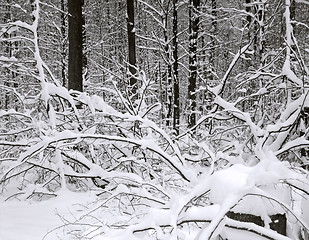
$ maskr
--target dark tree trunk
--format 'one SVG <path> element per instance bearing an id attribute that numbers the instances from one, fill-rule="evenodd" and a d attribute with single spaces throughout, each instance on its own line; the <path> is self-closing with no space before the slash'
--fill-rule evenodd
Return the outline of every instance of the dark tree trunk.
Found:
<path id="1" fill-rule="evenodd" d="M 173 43 L 172 41 L 173 47 L 173 70 L 174 90 L 174 107 L 173 105 L 174 110 L 173 123 L 173 128 L 175 132 L 176 135 L 179 135 L 180 112 L 179 91 L 179 87 L 178 66 L 178 31 L 177 26 L 178 22 L 177 15 L 178 15 L 177 10 L 177 0 L 173 0 Z"/>
<path id="2" fill-rule="evenodd" d="M 188 127 L 190 128 L 196 125 L 196 108 L 197 106 L 196 99 L 197 73 L 197 50 L 198 32 L 199 16 L 198 18 L 199 13 L 197 12 L 200 4 L 200 0 L 190 0 L 189 13 L 189 84 L 188 88 L 189 110 L 189 116 Z"/>
<path id="3" fill-rule="evenodd" d="M 217 29 L 217 0 L 212 0 L 211 3 L 211 10 L 212 8 L 211 14 L 213 17 L 211 21 L 211 34 L 210 39 L 211 47 L 209 59 L 209 65 L 210 63 L 209 70 L 209 80 L 212 81 L 213 79 L 214 64 L 215 54 L 216 37 Z"/>
<path id="4" fill-rule="evenodd" d="M 82 40 L 83 48 L 82 46 L 83 55 L 82 53 L 83 65 L 83 79 L 87 80 L 88 72 L 88 63 L 87 54 L 86 33 L 86 24 L 85 15 L 82 15 Z"/>
<path id="5" fill-rule="evenodd" d="M 18 87 L 18 83 L 16 79 L 17 75 L 14 71 L 9 70 L 9 67 L 5 73 L 5 77 L 3 78 L 5 87 L 6 86 L 16 88 Z M 4 41 L 2 47 L 5 53 L 6 54 L 10 57 L 14 57 L 14 50 L 18 49 L 19 47 L 18 41 Z M 15 106 L 14 96 L 15 95 L 10 92 L 5 91 L 4 96 L 4 108 L 7 109 L 14 108 Z M 3 5 L 4 14 L 0 17 L 2 17 L 2 22 L 5 23 L 12 21 L 11 5 L 11 1 L 7 1 L 7 5 Z M 10 39 L 10 38 L 15 36 L 15 33 L 8 33 L 4 32 L 2 36 L 5 38 Z M 2 102 L 1 104 L 0 102 L 0 107 L 2 107 Z M 1 102 L 1 98 L 0 101 Z"/>
<path id="6" fill-rule="evenodd" d="M 66 22 L 65 17 L 66 19 L 65 10 L 65 5 L 64 0 L 61 0 L 61 42 L 62 40 L 61 49 L 62 60 L 61 65 L 61 70 L 62 84 L 65 88 L 67 86 L 66 71 L 66 55 L 67 57 L 66 48 Z"/>
<path id="7" fill-rule="evenodd" d="M 129 62 L 130 82 L 129 80 L 130 87 L 130 91 L 132 95 L 135 95 L 137 90 L 137 81 L 135 76 L 136 74 L 136 48 L 135 37 L 134 16 L 134 0 L 127 0 L 127 22 L 128 42 Z"/>
<path id="8" fill-rule="evenodd" d="M 258 8 L 257 13 L 259 24 L 259 33 L 258 56 L 258 62 L 260 63 L 260 67 L 262 67 L 264 66 L 264 62 L 265 44 L 265 26 L 264 28 L 265 22 L 265 7 L 264 3 L 260 3 L 257 7 Z"/>
<path id="9" fill-rule="evenodd" d="M 296 22 L 298 22 L 294 20 L 296 20 L 296 2 L 295 0 L 291 0 L 290 5 L 290 17 L 292 22 L 291 23 L 291 24 L 293 28 L 293 30 L 296 26 Z M 298 51 L 295 43 L 293 42 L 292 46 L 290 47 L 294 50 L 293 51 L 297 52 Z M 296 60 L 294 57 L 291 59 Z"/>
<path id="10" fill-rule="evenodd" d="M 69 28 L 68 32 L 69 38 L 69 53 L 68 76 L 68 89 L 71 89 L 79 91 L 83 91 L 82 75 L 83 63 L 83 40 L 82 35 L 83 21 L 82 10 L 83 0 L 68 0 L 68 9 L 69 17 L 68 15 L 69 23 Z"/>
<path id="11" fill-rule="evenodd" d="M 206 78 L 207 83 L 206 88 L 212 87 L 217 83 L 214 83 L 214 77 L 215 67 L 217 38 L 216 39 L 217 31 L 217 0 L 211 0 L 211 14 L 212 18 L 211 20 L 210 39 L 210 43 L 209 60 L 208 58 L 209 63 L 207 68 L 206 71 Z M 207 91 L 206 91 L 204 95 L 204 101 L 203 103 L 204 109 L 202 109 L 207 111 L 207 112 L 212 109 L 213 105 L 214 98 L 213 94 Z M 211 132 L 212 126 L 212 122 L 209 122 L 209 128 Z"/>
<path id="12" fill-rule="evenodd" d="M 253 31 L 251 30 L 252 26 L 253 19 L 251 15 L 254 11 L 252 10 L 254 9 L 251 5 L 251 0 L 245 0 L 245 10 L 248 14 L 247 13 L 245 25 L 247 28 L 248 33 L 247 34 L 248 42 L 249 42 L 254 38 L 255 38 Z M 253 60 L 250 54 L 246 53 L 245 52 L 245 57 L 252 60 L 248 61 L 248 68 L 251 66 L 253 66 Z M 255 50 L 253 45 L 252 44 L 249 48 L 251 51 Z"/>
<path id="13" fill-rule="evenodd" d="M 170 120 L 172 117 L 172 108 L 173 104 L 172 87 L 173 89 L 172 82 L 172 64 L 170 50 L 168 42 L 168 35 L 167 31 L 168 23 L 168 9 L 165 13 L 163 19 L 162 17 L 162 21 L 164 25 L 164 29 L 163 33 L 164 35 L 164 39 L 165 47 L 164 45 L 165 51 L 167 64 L 166 83 L 166 98 L 167 106 L 166 125 L 169 126 L 170 124 Z"/>
<path id="14" fill-rule="evenodd" d="M 296 11 L 296 2 L 295 0 L 291 0 L 290 5 L 290 12 L 291 20 L 294 21 L 295 21 Z M 294 24 L 295 26 L 295 23 L 291 23 Z"/>

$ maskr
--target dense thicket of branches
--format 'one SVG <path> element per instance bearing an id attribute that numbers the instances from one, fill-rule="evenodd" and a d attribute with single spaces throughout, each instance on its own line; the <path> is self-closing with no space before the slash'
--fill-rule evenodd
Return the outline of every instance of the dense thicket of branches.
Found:
<path id="1" fill-rule="evenodd" d="M 300 239 L 306 236 L 308 228 L 300 207 L 293 203 L 301 196 L 307 199 L 309 191 L 308 180 L 309 78 L 309 30 L 308 1 L 293 0 L 255 1 L 140 0 L 134 1 L 110 0 L 101 1 L 85 0 L 83 8 L 85 37 L 83 54 L 88 61 L 83 78 L 83 91 L 68 90 L 67 80 L 70 34 L 69 15 L 66 1 L 18 1 L 8 0 L 0 4 L 0 189 L 5 199 L 44 199 L 56 196 L 65 190 L 80 191 L 96 191 L 101 200 L 100 205 L 73 224 L 82 226 L 89 216 L 93 224 L 101 221 L 90 217 L 96 211 L 102 218 L 107 208 L 114 217 L 104 220 L 111 236 L 119 230 L 126 238 L 139 239 L 140 233 L 150 238 L 186 239 L 184 232 L 195 232 L 196 239 L 209 239 L 226 234 L 227 229 L 239 229 L 271 239 L 289 239 L 266 227 L 272 222 L 267 216 L 285 216 L 291 239 Z M 265 224 L 255 224 L 231 219 L 232 213 L 239 214 L 243 211 L 253 216 L 257 214 Z M 136 47 L 136 60 L 133 64 L 129 50 L 128 29 L 134 35 Z M 264 207 L 262 213 L 251 212 L 252 203 L 257 203 Z M 129 87 L 134 83 L 136 87 L 132 92 Z M 134 29 L 130 24 L 134 15 Z M 127 3 L 135 5 L 127 9 Z M 133 8 L 134 14 L 127 15 Z M 230 179 L 225 176 L 237 176 Z"/>

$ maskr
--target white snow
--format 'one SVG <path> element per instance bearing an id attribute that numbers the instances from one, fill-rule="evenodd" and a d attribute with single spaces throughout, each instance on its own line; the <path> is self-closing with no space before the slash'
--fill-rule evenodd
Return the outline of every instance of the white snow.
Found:
<path id="1" fill-rule="evenodd" d="M 63 228 L 60 227 L 66 223 L 60 218 L 63 217 L 70 221 L 74 221 L 76 217 L 78 217 L 80 210 L 85 208 L 89 202 L 95 201 L 95 198 L 88 193 L 75 193 L 67 191 L 63 191 L 58 197 L 48 200 L 40 202 L 30 201 L 19 201 L 17 200 L 4 202 L 1 198 L 0 205 L 0 240 L 43 240 L 63 239 Z"/>
<path id="2" fill-rule="evenodd" d="M 289 239 L 269 229 L 270 215 L 289 212 L 296 219 L 294 225 L 308 226 L 309 220 L 309 198 L 303 193 L 308 191 L 307 179 L 299 177 L 301 173 L 292 171 L 289 164 L 278 160 L 276 156 L 300 145 L 309 145 L 308 139 L 304 136 L 286 140 L 289 132 L 284 130 L 295 124 L 299 116 L 301 107 L 309 105 L 307 94 L 303 94 L 297 99 L 291 98 L 292 91 L 288 91 L 290 97 L 279 118 L 272 124 L 257 123 L 251 112 L 238 108 L 238 101 L 246 100 L 245 94 L 235 102 L 230 102 L 221 94 L 231 77 L 231 73 L 244 53 L 251 53 L 251 42 L 240 48 L 233 58 L 219 84 L 206 89 L 214 94 L 214 103 L 220 107 L 220 111 L 212 112 L 198 120 L 198 124 L 227 112 L 243 122 L 247 130 L 243 133 L 254 138 L 242 143 L 230 137 L 226 139 L 227 145 L 234 149 L 232 154 L 227 150 L 213 146 L 212 142 L 197 140 L 183 134 L 176 138 L 147 118 L 148 114 L 162 108 L 158 102 L 147 107 L 146 90 L 152 83 L 141 70 L 138 79 L 142 84 L 137 93 L 142 97 L 132 104 L 117 86 L 117 82 L 110 77 L 115 89 L 110 90 L 126 111 L 119 111 L 104 101 L 101 97 L 67 89 L 61 86 L 41 57 L 38 38 L 39 0 L 35 0 L 33 13 L 34 21 L 31 25 L 20 21 L 13 22 L 3 30 L 12 33 L 20 28 L 26 28 L 32 36 L 33 52 L 37 70 L 36 80 L 41 84 L 40 98 L 46 105 L 48 120 L 41 118 L 26 125 L 40 133 L 33 137 L 10 140 L 0 140 L 0 145 L 16 147 L 20 152 L 8 152 L 7 156 L 14 155 L 13 162 L 8 158 L 1 159 L 0 183 L 4 185 L 8 182 L 3 188 L 4 194 L 0 195 L 0 240 L 22 240 L 87 239 L 131 239 L 214 239 L 218 234 L 231 240 L 253 239 L 263 239 L 262 234 L 272 239 Z M 55 174 L 55 179 L 61 187 L 51 199 L 40 201 L 26 198 L 37 192 L 47 195 L 54 195 L 50 189 L 25 175 L 35 174 L 27 171 L 20 181 L 25 182 L 20 194 L 12 191 L 13 187 L 17 188 L 18 180 L 14 181 L 13 171 L 21 166 L 35 163 Z M 291 47 L 295 44 L 290 16 L 290 0 L 285 0 L 286 45 L 285 60 L 280 73 L 289 80 L 278 84 L 278 88 L 300 87 L 303 83 L 297 69 L 293 67 Z M 79 114 L 88 109 L 92 117 L 107 116 L 113 120 L 104 117 L 99 125 L 94 121 L 87 131 L 72 127 L 68 129 L 59 122 L 61 114 L 54 105 L 55 96 L 59 96 L 64 108 L 69 102 L 70 113 L 67 121 L 88 128 L 80 120 Z M 92 189 L 86 193 L 75 193 L 68 190 L 69 176 L 73 176 L 88 180 L 94 177 L 106 183 L 105 188 L 100 190 L 101 199 L 95 195 L 96 191 Z M 265 228 L 249 223 L 236 221 L 225 216 L 230 211 L 260 216 L 265 224 Z M 0 110 L 0 117 L 17 115 L 31 120 L 35 118 L 35 110 L 21 113 L 11 110 Z M 155 14 L 162 17 L 163 12 L 159 12 L 143 1 L 138 1 L 154 12 L 152 16 L 160 24 L 166 25 Z M 192 155 L 182 148 L 186 141 L 191 142 L 187 145 L 197 147 L 198 157 Z M 145 166 L 145 170 L 132 167 L 133 171 L 121 170 L 124 162 Z M 258 89 L 251 96 L 270 94 L 272 88 L 267 85 Z M 120 133 L 106 131 L 103 126 L 101 134 L 96 131 L 101 124 L 110 127 L 116 126 Z M 292 184 L 299 191 L 296 212 L 291 197 L 297 193 L 290 190 Z M 80 152 L 72 147 L 82 142 L 88 144 L 91 157 L 86 148 Z M 1 62 L 18 62 L 17 58 L 0 56 Z M 210 166 L 198 166 L 201 159 L 205 154 Z M 130 126 L 140 122 L 140 134 L 132 131 Z M 250 81 L 264 76 L 261 70 L 250 77 Z M 75 100 L 84 103 L 82 110 L 75 108 Z M 80 171 L 74 168 L 75 162 L 89 170 Z M 152 172 L 154 176 L 145 177 L 138 170 Z M 265 82 L 270 77 L 277 79 L 278 75 L 265 73 Z M 254 158 L 255 164 L 245 165 L 249 158 Z M 109 155 L 111 164 L 105 164 L 105 155 Z M 305 122 L 301 122 L 301 130 L 306 130 Z M 13 175 L 11 179 L 5 182 L 8 173 Z M 244 147 L 254 144 L 246 153 Z M 160 165 L 158 171 L 154 170 L 154 164 Z M 246 94 L 246 88 L 242 88 L 238 91 Z M 196 39 L 192 39 L 190 44 L 197 44 Z M 93 148 L 104 148 L 96 153 Z M 227 165 L 220 164 L 221 160 L 227 161 Z M 192 222 L 192 229 L 185 223 Z M 186 161 L 195 157 L 195 162 Z M 297 2 L 308 3 L 304 0 L 297 0 Z M 190 66 L 197 66 L 196 60 Z M 108 149 L 108 144 L 113 145 L 112 149 Z M 7 134 L 15 133 L 2 130 Z M 10 196 L 7 202 L 4 196 Z M 90 181 L 89 188 L 94 188 Z M 258 23 L 263 26 L 263 20 Z M 158 40 L 165 44 L 164 40 Z"/>
<path id="3" fill-rule="evenodd" d="M 13 57 L 10 57 L 0 56 L 0 61 L 15 62 L 17 61 L 17 58 Z"/>
<path id="4" fill-rule="evenodd" d="M 113 215 L 112 210 L 106 209 L 106 214 L 98 217 L 91 209 L 98 209 L 103 205 L 93 193 L 74 193 L 63 189 L 58 192 L 59 196 L 42 202 L 13 200 L 5 202 L 0 198 L 0 239 L 9 240 L 23 239 L 28 240 L 38 240 L 69 239 L 74 239 L 68 232 L 72 226 L 67 223 L 78 222 L 85 214 L 85 210 L 92 215 L 95 222 L 99 219 L 99 226 L 94 224 L 84 225 L 82 234 L 98 239 L 125 239 L 125 236 L 130 236 L 130 239 L 140 239 L 132 232 L 144 229 L 153 228 L 161 239 L 170 239 L 171 235 L 164 234 L 159 226 L 164 225 L 176 226 L 177 223 L 184 221 L 206 221 L 203 230 L 199 232 L 182 230 L 187 239 L 203 239 L 214 235 L 229 236 L 229 240 L 250 239 L 263 239 L 259 234 L 271 236 L 275 239 L 289 239 L 268 229 L 257 226 L 251 223 L 238 222 L 225 217 L 226 212 L 232 209 L 234 212 L 248 213 L 261 216 L 267 224 L 269 214 L 283 213 L 285 209 L 272 199 L 278 200 L 287 207 L 290 203 L 290 189 L 279 181 L 283 178 L 296 178 L 293 174 L 283 163 L 276 161 L 269 155 L 269 159 L 260 163 L 254 167 L 250 167 L 239 164 L 217 171 L 213 174 L 206 174 L 187 195 L 180 194 L 171 198 L 168 203 L 151 207 L 141 211 L 136 206 L 136 211 L 141 213 L 141 217 L 136 224 L 124 229 L 114 229 L 106 228 L 102 236 L 104 221 L 129 223 L 136 216 Z M 151 197 L 145 189 L 131 189 L 120 183 L 113 193 L 114 196 L 121 194 L 134 194 Z M 186 204 L 196 197 L 210 191 L 209 200 L 215 204 L 203 206 L 192 206 L 185 208 Z M 308 201 L 303 200 L 302 214 L 307 214 Z M 258 234 L 246 231 L 232 229 L 231 227 L 255 230 Z M 181 233 L 177 229 L 177 235 Z M 147 239 L 147 231 L 144 238 Z"/>
<path id="5" fill-rule="evenodd" d="M 228 195 L 232 193 L 236 190 L 246 185 L 247 183 L 248 176 L 250 172 L 252 169 L 239 164 L 238 164 L 226 169 L 214 173 L 211 179 L 211 185 L 210 200 L 214 203 L 219 203 L 221 204 Z"/>

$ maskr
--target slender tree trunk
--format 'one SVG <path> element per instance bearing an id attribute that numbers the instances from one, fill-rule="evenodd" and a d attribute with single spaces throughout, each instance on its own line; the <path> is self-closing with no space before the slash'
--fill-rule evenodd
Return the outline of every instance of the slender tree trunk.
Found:
<path id="1" fill-rule="evenodd" d="M 66 26 L 65 17 L 66 19 L 65 10 L 65 4 L 64 0 L 61 0 L 61 51 L 62 59 L 61 66 L 61 70 L 62 84 L 65 88 L 67 86 L 66 71 L 66 59 L 67 55 L 66 50 Z"/>
<path id="2" fill-rule="evenodd" d="M 2 21 L 5 23 L 6 23 L 11 21 L 11 8 L 10 6 L 11 2 L 9 1 L 7 1 L 7 5 L 4 9 L 4 14 L 1 16 L 3 17 Z M 5 91 L 4 94 L 4 108 L 7 109 L 11 108 L 11 104 L 10 103 L 12 95 L 12 94 L 9 93 Z M 5 48 L 5 54 L 8 54 L 9 57 L 12 57 L 12 42 L 8 41 L 9 42 L 4 42 L 5 46 L 4 48 L 2 45 L 4 51 Z M 4 85 L 8 86 L 12 85 L 11 84 L 12 79 L 14 79 L 12 75 L 11 77 L 10 70 L 8 70 L 8 72 L 4 75 L 6 75 L 4 79 Z M 10 38 L 11 36 L 11 34 L 5 33 L 2 35 L 6 38 Z"/>
<path id="3" fill-rule="evenodd" d="M 135 36 L 134 15 L 134 0 L 127 0 L 127 22 L 128 42 L 129 62 L 130 82 L 129 80 L 130 87 L 130 91 L 133 97 L 135 95 L 137 91 L 137 87 L 136 72 L 136 49 Z"/>
<path id="4" fill-rule="evenodd" d="M 200 0 L 190 0 L 189 13 L 189 84 L 188 88 L 189 110 L 189 114 L 188 127 L 190 128 L 196 125 L 196 109 L 197 105 L 196 98 L 197 72 L 197 52 L 198 30 L 199 19 L 198 15 L 199 13 L 197 12 L 200 4 Z"/>
<path id="5" fill-rule="evenodd" d="M 295 0 L 291 0 L 290 13 L 291 23 L 292 29 L 294 29 L 296 25 L 297 20 L 296 22 L 295 20 L 297 19 L 295 19 L 296 17 L 296 2 Z M 294 49 L 292 50 L 297 52 L 297 50 L 296 46 L 294 42 L 292 42 L 292 45 L 291 48 Z M 293 56 L 292 59 L 294 60 Z"/>
<path id="6" fill-rule="evenodd" d="M 82 14 L 82 40 L 83 48 L 82 46 L 83 55 L 82 53 L 83 65 L 83 70 L 82 68 L 83 74 L 83 80 L 87 80 L 88 74 L 88 67 L 87 50 L 87 46 L 86 39 L 87 41 L 86 30 L 86 21 L 85 16 L 86 15 Z"/>
<path id="7" fill-rule="evenodd" d="M 68 15 L 69 23 L 69 29 L 68 33 L 69 37 L 69 53 L 68 76 L 68 89 L 71 89 L 79 91 L 83 91 L 82 75 L 83 63 L 83 44 L 82 31 L 83 19 L 82 12 L 83 0 L 68 0 L 68 9 L 69 17 Z"/>
<path id="8" fill-rule="evenodd" d="M 170 124 L 170 120 L 172 117 L 172 110 L 173 102 L 172 87 L 173 89 L 172 82 L 172 78 L 173 80 L 172 73 L 172 66 L 171 55 L 169 46 L 168 41 L 168 34 L 167 30 L 168 26 L 168 7 L 170 6 L 167 6 L 167 10 L 166 11 L 162 17 L 162 23 L 164 27 L 163 31 L 164 39 L 164 49 L 166 58 L 167 66 L 165 77 L 166 97 L 167 108 L 166 121 L 166 125 L 169 126 Z"/>
<path id="9" fill-rule="evenodd" d="M 180 113 L 180 109 L 179 92 L 179 86 L 178 65 L 178 30 L 177 26 L 178 22 L 177 16 L 178 18 L 177 7 L 177 0 L 173 0 L 173 42 L 172 40 L 173 48 L 173 70 L 174 90 L 174 103 L 173 110 L 174 114 L 173 119 L 173 128 L 175 132 L 176 135 L 179 135 Z"/>
<path id="10" fill-rule="evenodd" d="M 212 19 L 211 19 L 210 40 L 210 49 L 209 54 L 208 65 L 206 69 L 207 73 L 206 78 L 207 79 L 206 88 L 215 86 L 213 81 L 214 79 L 215 64 L 216 50 L 217 38 L 216 40 L 217 30 L 217 0 L 211 0 L 211 13 Z M 204 109 L 206 108 L 206 111 L 208 111 L 212 108 L 213 104 L 213 95 L 207 91 L 206 90 L 203 105 L 205 106 Z M 210 123 L 210 129 L 212 128 Z"/>
<path id="11" fill-rule="evenodd" d="M 213 18 L 212 17 L 211 24 L 211 34 L 210 39 L 211 43 L 210 58 L 209 56 L 210 71 L 209 78 L 212 82 L 213 78 L 214 65 L 215 53 L 216 38 L 217 28 L 217 0 L 211 0 L 211 14 Z"/>
<path id="12" fill-rule="evenodd" d="M 161 67 L 160 60 L 158 63 L 158 72 L 159 88 L 159 92 L 160 102 L 163 107 L 164 102 L 165 102 L 164 100 L 165 90 L 163 86 L 162 80 L 163 80 L 162 76 Z M 160 121 L 160 127 L 162 122 L 163 123 L 165 116 L 162 106 L 160 109 L 160 116 L 162 121 Z M 164 73 L 163 74 L 164 76 Z"/>
<path id="13" fill-rule="evenodd" d="M 292 34 L 291 14 L 291 10 L 290 12 L 291 5 L 291 1 L 289 0 L 285 0 L 285 14 L 284 12 L 285 20 L 285 27 L 286 45 L 287 43 L 286 49 L 286 53 L 284 66 L 285 70 L 291 70 L 291 54 L 292 56 L 291 48 L 293 44 L 292 36 L 293 32 Z M 287 76 L 284 76 L 285 79 L 287 84 L 287 101 L 289 104 L 292 100 L 292 95 L 291 84 L 289 80 L 288 81 Z"/>
<path id="14" fill-rule="evenodd" d="M 5 77 L 3 78 L 5 87 L 6 86 L 16 88 L 18 87 L 17 76 L 15 72 L 8 69 L 5 72 Z M 13 57 L 14 55 L 14 48 L 15 50 L 19 48 L 18 41 L 13 42 L 9 41 L 6 42 L 4 41 L 2 46 L 4 51 L 9 57 Z M 4 6 L 3 23 L 7 23 L 11 21 L 12 21 L 12 7 L 11 9 L 12 2 L 11 0 L 7 0 L 7 4 L 5 5 Z M 14 95 L 10 92 L 5 91 L 4 98 L 4 105 L 5 109 L 8 109 L 16 107 L 15 104 L 14 99 Z M 13 33 L 3 33 L 3 37 L 9 39 L 15 35 L 14 31 Z M 0 106 L 1 108 L 1 103 Z"/>
<path id="15" fill-rule="evenodd" d="M 262 2 L 260 2 L 258 6 L 258 11 L 257 11 L 259 27 L 259 35 L 258 54 L 258 58 L 260 66 L 261 68 L 264 64 L 264 60 L 265 44 L 265 8 L 265 4 Z"/>
<path id="16" fill-rule="evenodd" d="M 250 15 L 252 12 L 251 0 L 245 0 L 245 10 L 248 14 L 247 13 L 246 20 L 247 22 L 244 24 L 247 26 L 248 34 L 247 33 L 248 42 L 250 42 L 253 38 L 255 36 L 251 36 L 253 35 L 253 31 L 251 30 L 252 26 L 252 22 L 253 20 L 251 15 Z M 248 60 L 250 57 L 250 61 L 248 61 L 248 65 L 249 64 L 247 67 L 253 66 L 253 60 L 250 54 L 246 53 L 245 52 L 245 56 Z M 249 49 L 252 51 L 254 50 L 254 46 L 252 44 Z"/>

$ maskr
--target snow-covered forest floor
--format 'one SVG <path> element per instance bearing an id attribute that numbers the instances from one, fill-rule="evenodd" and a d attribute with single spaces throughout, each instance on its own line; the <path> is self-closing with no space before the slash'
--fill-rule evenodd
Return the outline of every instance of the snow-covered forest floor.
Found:
<path id="1" fill-rule="evenodd" d="M 57 239 L 67 239 L 64 234 L 65 226 L 68 222 L 74 222 L 80 215 L 81 210 L 85 210 L 89 204 L 93 202 L 96 198 L 88 194 L 75 194 L 69 191 L 63 193 L 56 198 L 40 202 L 26 201 L 8 201 L 4 202 L 1 198 L 0 211 L 0 239 L 7 240 L 33 240 L 50 239 L 48 240 Z"/>
<path id="2" fill-rule="evenodd" d="M 161 225 L 171 226 L 176 223 L 183 222 L 183 227 L 177 231 L 177 235 L 183 239 L 196 239 L 201 234 L 208 234 L 205 225 L 200 232 L 196 227 L 184 224 L 187 221 L 197 222 L 202 221 L 218 224 L 216 231 L 223 238 L 239 240 L 245 239 L 295 239 L 300 229 L 296 226 L 297 221 L 307 227 L 306 223 L 309 219 L 309 200 L 304 200 L 299 193 L 291 193 L 290 188 L 281 184 L 270 186 L 285 175 L 293 185 L 302 179 L 296 179 L 294 175 L 286 175 L 289 170 L 277 162 L 269 165 L 275 171 L 266 171 L 261 166 L 252 168 L 241 165 L 235 165 L 231 168 L 216 172 L 211 178 L 207 177 L 203 180 L 187 194 L 181 194 L 175 195 L 169 204 L 170 209 L 155 208 L 145 209 L 131 205 L 129 201 L 125 201 L 127 208 L 135 208 L 131 214 L 125 212 L 121 214 L 118 203 L 106 204 L 109 199 L 98 197 L 100 190 L 78 193 L 67 190 L 58 191 L 58 196 L 44 201 L 21 200 L 5 201 L 1 197 L 0 212 L 0 239 L 13 240 L 22 239 L 26 240 L 79 239 L 93 239 L 97 240 L 114 239 L 148 239 L 145 235 L 154 236 L 160 239 L 171 239 L 170 234 L 165 234 L 157 229 Z M 265 222 L 269 221 L 266 216 L 278 213 L 288 213 L 288 238 L 282 236 L 272 231 L 250 223 L 239 222 L 223 217 L 230 208 L 237 212 L 254 214 L 261 217 Z M 210 199 L 214 204 L 202 207 L 192 206 L 183 211 L 185 204 L 190 199 L 203 193 L 208 187 L 210 191 Z M 121 185 L 116 192 L 123 193 L 126 199 L 125 193 L 133 192 Z M 132 236 L 133 229 L 146 232 Z M 136 190 L 135 194 L 142 195 L 143 191 Z M 291 194 L 293 194 L 293 203 L 291 203 Z M 145 231 L 153 227 L 153 231 Z M 263 186 L 258 188 L 253 185 Z M 294 209 L 288 207 L 292 205 Z M 210 224 L 208 228 L 212 229 Z"/>

